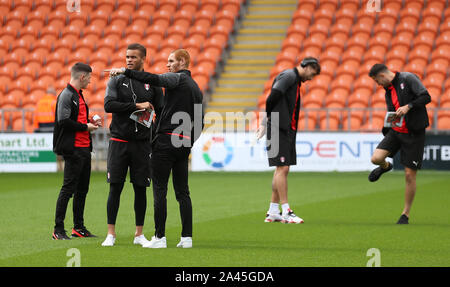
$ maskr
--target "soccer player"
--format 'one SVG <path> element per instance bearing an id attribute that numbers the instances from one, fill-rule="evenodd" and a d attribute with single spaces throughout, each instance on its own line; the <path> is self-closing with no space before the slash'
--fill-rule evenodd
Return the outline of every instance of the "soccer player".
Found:
<path id="1" fill-rule="evenodd" d="M 266 117 L 257 131 L 257 138 L 260 139 L 266 132 L 267 125 L 267 142 L 269 166 L 276 166 L 272 182 L 272 192 L 270 205 L 264 222 L 303 223 L 304 221 L 293 212 L 288 203 L 288 184 L 287 179 L 290 165 L 296 165 L 296 139 L 300 108 L 301 97 L 300 92 L 301 83 L 308 81 L 320 74 L 321 68 L 317 59 L 312 57 L 305 57 L 298 66 L 281 72 L 275 79 L 272 85 L 271 91 L 266 101 Z M 280 203 L 282 210 L 281 214 L 279 208 Z"/>
<path id="2" fill-rule="evenodd" d="M 115 245 L 116 232 L 115 227 L 120 201 L 120 196 L 123 189 L 128 169 L 130 169 L 130 181 L 132 182 L 135 196 L 134 200 L 135 222 L 136 227 L 134 243 L 142 245 L 148 242 L 143 233 L 143 228 L 147 203 L 146 188 L 150 186 L 151 170 L 150 166 L 151 140 L 153 124 L 149 129 L 129 118 L 132 112 L 142 109 L 154 109 L 159 118 L 163 103 L 162 89 L 156 86 L 142 83 L 126 76 L 121 75 L 109 79 L 105 95 L 104 107 L 106 112 L 112 113 L 112 119 L 110 127 L 111 136 L 108 150 L 107 165 L 107 180 L 110 185 L 110 190 L 107 203 L 107 214 L 108 234 L 101 246 L 111 246 Z M 126 52 L 126 64 L 129 70 L 143 71 L 146 54 L 146 48 L 138 43 L 128 45 Z"/>
<path id="3" fill-rule="evenodd" d="M 91 123 L 89 119 L 89 110 L 83 96 L 82 89 L 86 89 L 90 82 L 92 69 L 89 65 L 82 63 L 76 63 L 71 69 L 71 80 L 57 98 L 53 136 L 53 151 L 58 155 L 63 156 L 65 163 L 63 184 L 56 203 L 55 224 L 52 239 L 57 240 L 70 240 L 64 229 L 64 221 L 69 200 L 73 195 L 73 218 L 74 226 L 72 229 L 72 237 L 96 237 L 92 233 L 88 231 L 84 225 L 84 214 L 85 202 L 89 187 L 91 168 L 91 160 L 92 142 L 90 132 L 98 129 L 98 125 Z"/>
<path id="4" fill-rule="evenodd" d="M 111 75 L 122 74 L 133 79 L 165 88 L 164 107 L 160 120 L 156 129 L 156 135 L 153 141 L 153 147 L 151 163 L 153 170 L 152 178 L 153 182 L 154 204 L 155 235 L 149 243 L 142 246 L 148 248 L 166 248 L 165 226 L 167 214 L 167 186 L 170 174 L 172 171 L 172 179 L 176 198 L 179 204 L 182 227 L 181 238 L 177 247 L 192 248 L 192 206 L 188 184 L 188 158 L 194 141 L 198 138 L 203 127 L 203 116 L 202 105 L 203 95 L 197 84 L 192 78 L 189 70 L 190 56 L 185 49 L 174 50 L 169 56 L 167 65 L 169 72 L 160 75 L 128 69 L 114 69 L 110 70 Z"/>
<path id="5" fill-rule="evenodd" d="M 378 165 L 369 175 L 369 181 L 373 182 L 378 180 L 382 174 L 392 169 L 392 164 L 386 161 L 386 157 L 392 157 L 400 150 L 401 163 L 405 166 L 405 197 L 404 208 L 397 224 L 408 224 L 410 212 L 416 191 L 416 178 L 417 170 L 421 168 L 423 156 L 425 139 L 425 130 L 429 125 L 428 115 L 425 105 L 432 101 L 429 93 L 416 75 L 408 72 L 392 72 L 383 64 L 375 64 L 370 70 L 369 75 L 377 84 L 383 87 L 386 91 L 385 97 L 388 111 L 395 112 L 397 118 L 404 117 L 401 127 L 395 126 L 391 128 L 383 128 L 384 139 L 379 144 L 373 153 L 371 160 L 373 164 Z"/>

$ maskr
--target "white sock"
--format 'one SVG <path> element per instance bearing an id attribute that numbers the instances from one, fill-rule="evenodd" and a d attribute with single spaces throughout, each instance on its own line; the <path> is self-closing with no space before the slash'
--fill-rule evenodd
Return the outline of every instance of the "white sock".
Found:
<path id="1" fill-rule="evenodd" d="M 288 213 L 290 208 L 288 203 L 284 203 L 286 204 L 282 204 L 282 213 L 283 215 Z"/>
<path id="2" fill-rule="evenodd" d="M 272 203 L 271 201 L 268 213 L 271 214 L 279 214 L 279 204 L 277 203 Z"/>

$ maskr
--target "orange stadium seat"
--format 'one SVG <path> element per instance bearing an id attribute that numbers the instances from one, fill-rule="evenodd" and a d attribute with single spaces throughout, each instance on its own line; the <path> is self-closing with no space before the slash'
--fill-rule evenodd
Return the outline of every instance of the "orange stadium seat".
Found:
<path id="1" fill-rule="evenodd" d="M 337 68 L 338 64 L 336 61 L 330 60 L 325 60 L 321 61 L 321 74 L 318 76 L 320 77 L 322 76 L 327 77 L 328 82 L 329 83 L 334 76 Z M 328 83 L 327 85 L 328 88 Z"/>
<path id="2" fill-rule="evenodd" d="M 329 86 L 331 82 L 332 78 L 332 76 L 328 74 L 321 73 L 321 74 L 315 77 L 308 83 L 308 87 L 309 86 L 311 90 L 321 89 L 325 91 L 326 92 L 328 92 Z M 325 66 L 321 68 L 323 69 Z"/>
<path id="3" fill-rule="evenodd" d="M 331 83 L 330 87 L 332 92 L 336 90 L 344 90 L 348 93 L 350 91 L 352 83 L 354 80 L 354 79 L 353 75 L 349 74 L 337 74 L 333 81 Z"/>
<path id="4" fill-rule="evenodd" d="M 205 10 L 210 11 L 214 13 L 218 11 L 220 3 L 220 1 L 210 0 L 202 0 L 200 1 L 201 5 L 200 8 L 201 10 Z"/>
<path id="5" fill-rule="evenodd" d="M 123 22 L 126 22 L 126 25 L 133 23 L 145 23 L 145 27 L 150 26 L 152 16 L 151 15 L 155 12 L 148 12 L 144 10 L 139 9 L 139 10 L 134 11 L 129 14 L 125 12 L 124 13 L 124 15 L 117 18 L 116 18 L 113 13 L 112 18 L 112 23 L 116 23 L 119 19 Z M 113 12 L 118 14 L 123 12 L 122 10 L 116 10 L 118 11 Z"/>
<path id="6" fill-rule="evenodd" d="M 377 46 L 373 47 L 371 47 L 364 55 L 363 57 L 365 62 L 367 61 L 371 61 L 371 60 L 375 61 L 379 63 L 384 63 L 385 57 L 387 51 L 387 47 Z"/>
<path id="7" fill-rule="evenodd" d="M 312 116 L 307 116 L 303 113 L 301 113 L 300 116 L 298 126 L 298 130 L 303 131 L 310 131 L 315 130 L 316 124 L 316 117 Z"/>
<path id="8" fill-rule="evenodd" d="M 332 47 L 331 48 L 327 48 L 320 56 L 320 61 L 331 61 L 337 63 L 339 63 L 340 58 L 341 54 L 341 50 L 340 48 Z"/>
<path id="9" fill-rule="evenodd" d="M 116 6 L 115 1 L 105 0 L 96 0 L 95 3 L 94 7 L 95 11 L 102 10 L 110 14 L 115 10 Z"/>
<path id="10" fill-rule="evenodd" d="M 40 72 L 42 69 L 42 63 L 40 62 L 30 61 L 25 65 L 23 66 L 22 71 L 28 74 L 33 76 L 34 80 L 35 79 L 39 76 Z"/>
<path id="11" fill-rule="evenodd" d="M 450 59 L 450 45 L 443 45 L 438 48 L 437 48 L 431 53 L 431 57 L 432 61 L 435 61 L 440 60 L 448 62 Z"/>
<path id="12" fill-rule="evenodd" d="M 300 9 L 298 9 L 294 11 L 292 18 L 292 23 L 295 25 L 306 27 L 307 27 L 310 25 L 312 16 L 313 13 L 311 11 Z"/>
<path id="13" fill-rule="evenodd" d="M 178 0 L 159 0 L 159 5 L 158 9 L 163 10 L 165 10 L 171 13 L 175 13 L 178 7 Z"/>
<path id="14" fill-rule="evenodd" d="M 84 12 L 80 13 L 69 13 L 68 16 L 68 25 L 72 25 L 81 28 L 86 26 L 88 22 L 88 15 L 90 14 Z"/>
<path id="15" fill-rule="evenodd" d="M 201 26 L 210 27 L 212 24 L 214 20 L 214 14 L 212 11 L 208 10 L 200 10 L 196 12 L 194 16 L 194 22 L 195 26 Z"/>
<path id="16" fill-rule="evenodd" d="M 358 47 L 363 48 L 361 49 L 366 50 L 367 44 L 369 40 L 369 34 L 365 33 L 360 33 L 356 34 L 353 34 L 351 38 L 349 39 L 347 43 L 347 47 L 352 47 L 350 48 Z"/>
<path id="17" fill-rule="evenodd" d="M 192 14 L 197 10 L 201 1 L 199 0 L 183 0 L 185 1 L 180 1 L 180 10 L 183 10 L 188 12 Z"/>
<path id="18" fill-rule="evenodd" d="M 190 12 L 186 10 L 181 9 L 177 11 L 176 12 L 174 18 L 174 25 L 177 25 L 189 27 L 192 24 L 193 20 L 193 14 Z"/>
<path id="19" fill-rule="evenodd" d="M 439 106 L 442 107 L 450 107 L 450 92 L 448 91 L 446 91 L 446 92 L 441 95 L 440 94 L 439 102 Z"/>
<path id="20" fill-rule="evenodd" d="M 409 52 L 409 56 L 408 54 L 409 59 L 413 60 L 418 59 L 428 62 L 431 52 L 432 48 L 430 46 L 418 45 L 419 46 L 415 46 L 411 52 Z"/>
<path id="21" fill-rule="evenodd" d="M 173 50 L 179 49 L 183 40 L 183 37 L 179 35 L 171 35 L 173 36 L 169 36 L 162 41 L 161 46 L 161 47 L 168 48 L 172 49 Z"/>
<path id="22" fill-rule="evenodd" d="M 327 93 L 327 89 L 323 89 L 322 87 L 310 86 L 308 92 L 306 95 L 302 96 L 302 104 L 305 105 L 316 104 L 314 105 L 322 106 L 326 97 Z"/>
<path id="23" fill-rule="evenodd" d="M 161 25 L 167 27 L 171 24 L 172 20 L 172 13 L 167 10 L 159 9 L 153 14 L 152 19 L 152 24 L 155 25 Z"/>
<path id="24" fill-rule="evenodd" d="M 235 21 L 235 14 L 232 12 L 228 10 L 220 10 L 215 16 L 215 25 L 228 27 L 228 30 L 231 31 Z"/>
<path id="25" fill-rule="evenodd" d="M 299 2 L 297 9 L 298 10 L 303 10 L 307 11 L 311 13 L 316 10 L 317 6 L 317 1 L 313 0 L 306 0 L 308 1 L 303 1 Z"/>
<path id="26" fill-rule="evenodd" d="M 341 63 L 341 65 L 339 65 L 336 71 L 336 75 L 342 75 L 346 74 L 351 76 L 354 78 L 355 78 L 358 72 L 359 68 L 359 62 L 355 60 L 346 60 L 346 61 Z"/>
<path id="27" fill-rule="evenodd" d="M 306 26 L 298 24 L 292 24 L 294 25 L 290 25 L 287 31 L 287 36 L 289 36 L 292 34 L 300 34 L 306 37 L 308 30 L 308 26 Z"/>
<path id="28" fill-rule="evenodd" d="M 224 11 L 228 11 L 232 13 L 235 16 L 237 16 L 240 10 L 242 2 L 241 0 L 222 0 L 221 3 L 221 8 L 220 10 Z"/>
<path id="29" fill-rule="evenodd" d="M 423 59 L 412 59 L 404 68 L 405 71 L 410 72 L 415 74 L 421 78 L 423 77 L 425 67 L 426 67 L 427 62 Z"/>
<path id="30" fill-rule="evenodd" d="M 134 35 L 141 37 L 143 37 L 144 36 L 146 32 L 144 28 L 143 30 L 143 26 L 135 23 L 134 23 L 131 25 L 127 26 L 124 30 L 124 37 L 130 37 Z"/>
<path id="31" fill-rule="evenodd" d="M 439 94 L 441 90 L 443 85 L 444 75 L 442 75 L 439 77 L 436 75 L 432 76 L 434 77 L 428 77 L 424 80 L 423 81 L 423 85 L 427 88 L 435 87 L 435 88 L 439 89 Z"/>

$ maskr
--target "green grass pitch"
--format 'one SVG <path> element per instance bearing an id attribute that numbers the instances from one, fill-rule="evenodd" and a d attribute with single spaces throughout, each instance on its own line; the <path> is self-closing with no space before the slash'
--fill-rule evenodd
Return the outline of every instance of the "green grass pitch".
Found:
<path id="1" fill-rule="evenodd" d="M 68 241 L 51 241 L 56 200 L 62 181 L 62 174 L 0 174 L 0 266 L 65 266 L 71 257 L 66 254 L 71 247 L 80 250 L 80 263 L 81 267 L 96 266 L 102 267 L 115 266 L 245 266 L 249 267 L 300 266 L 353 266 L 364 267 L 371 258 L 366 252 L 371 248 L 377 248 L 380 252 L 380 266 L 450 266 L 450 177 L 448 172 L 419 171 L 417 181 L 417 191 L 409 225 L 400 226 L 395 224 L 403 208 L 404 186 L 404 174 L 400 171 L 385 174 L 377 183 L 369 183 L 367 179 L 368 172 L 358 173 L 290 173 L 289 178 L 289 202 L 294 211 L 305 220 L 305 224 L 293 225 L 263 222 L 270 198 L 272 173 L 190 173 L 190 186 L 194 212 L 194 249 L 180 249 L 175 247 L 180 237 L 180 223 L 178 207 L 171 185 L 168 192 L 167 249 L 157 250 L 147 249 L 132 244 L 134 230 L 133 191 L 128 181 L 122 194 L 116 229 L 117 233 L 116 247 L 102 247 L 101 243 L 106 235 L 106 203 L 108 195 L 108 186 L 105 180 L 105 173 L 93 173 L 85 211 L 85 224 L 99 238 L 78 238 Z M 148 188 L 148 204 L 144 234 L 150 239 L 153 233 L 153 196 Z M 66 230 L 70 231 L 72 224 L 72 213 L 70 200 L 66 221 Z"/>

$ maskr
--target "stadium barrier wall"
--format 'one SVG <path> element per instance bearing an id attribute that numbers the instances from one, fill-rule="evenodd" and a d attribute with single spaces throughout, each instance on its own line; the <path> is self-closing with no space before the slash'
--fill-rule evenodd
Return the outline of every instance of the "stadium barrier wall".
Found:
<path id="1" fill-rule="evenodd" d="M 291 167 L 291 171 L 366 171 L 371 170 L 375 167 L 370 161 L 371 154 L 383 137 L 381 133 L 306 133 L 302 132 L 297 135 L 297 165 Z M 203 133 L 192 148 L 191 171 L 270 171 L 274 169 L 268 166 L 265 136 L 260 141 L 255 141 L 254 132 L 234 132 L 230 133 Z M 0 133 L 0 172 L 54 172 L 62 170 L 63 164 L 52 151 L 52 133 Z M 424 153 L 423 169 L 444 170 L 450 170 L 450 134 L 427 134 Z M 97 131 L 93 134 L 94 140 L 94 147 L 92 155 L 92 170 L 106 170 L 106 157 L 109 138 L 105 131 Z M 400 160 L 399 153 L 393 160 L 395 169 L 403 169 Z"/>

